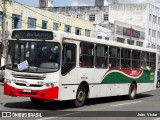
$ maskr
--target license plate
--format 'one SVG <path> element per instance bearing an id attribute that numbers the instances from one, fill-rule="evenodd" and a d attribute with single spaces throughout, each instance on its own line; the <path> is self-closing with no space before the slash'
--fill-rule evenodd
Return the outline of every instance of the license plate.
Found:
<path id="1" fill-rule="evenodd" d="M 22 91 L 27 93 L 31 93 L 31 90 L 29 89 L 23 89 Z"/>

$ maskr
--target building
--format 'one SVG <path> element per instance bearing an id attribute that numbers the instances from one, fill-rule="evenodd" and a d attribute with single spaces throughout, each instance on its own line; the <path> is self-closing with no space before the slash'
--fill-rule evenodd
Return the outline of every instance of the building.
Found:
<path id="1" fill-rule="evenodd" d="M 95 3 L 95 5 L 89 6 L 71 6 L 59 7 L 55 7 L 48 9 L 51 11 L 55 13 L 58 13 L 62 14 L 76 18 L 78 18 L 92 22 L 94 24 L 104 26 L 102 25 L 108 24 L 108 20 L 109 8 L 108 6 L 109 2 L 102 0 L 96 0 Z"/>
<path id="2" fill-rule="evenodd" d="M 95 32 L 93 33 L 95 33 L 94 37 L 100 39 L 109 40 L 113 40 L 114 36 L 112 35 L 114 35 L 111 29 L 109 29 L 102 27 L 99 25 L 95 25 L 95 29 L 94 27 Z"/>
<path id="3" fill-rule="evenodd" d="M 53 0 L 39 0 L 39 7 L 42 8 L 48 8 L 53 7 Z"/>
<path id="4" fill-rule="evenodd" d="M 108 39 L 114 41 L 118 42 L 122 42 L 128 44 L 139 46 L 145 46 L 145 41 L 146 35 L 144 38 L 145 31 L 146 33 L 144 26 L 139 26 L 139 24 L 132 24 L 132 22 L 121 21 L 117 16 L 117 13 L 109 6 L 118 6 L 119 4 L 120 3 L 116 0 L 95 0 L 95 4 L 92 6 L 74 6 L 58 7 L 54 7 L 50 9 L 49 10 L 56 13 L 59 13 L 78 18 L 90 21 L 91 22 L 96 26 L 102 26 L 100 27 L 95 27 L 95 30 L 97 33 L 95 33 L 95 37 L 99 38 L 105 38 L 109 37 L 110 39 Z M 135 30 L 139 35 L 141 34 L 142 36 L 136 36 L 136 38 L 134 34 L 127 35 L 122 32 L 124 32 L 123 28 L 129 30 L 131 30 L 128 28 L 132 28 L 132 30 L 131 31 L 135 33 Z M 123 18 L 123 12 L 120 13 L 122 14 L 118 14 Z M 121 33 L 120 31 L 118 34 L 117 29 L 121 29 Z M 108 31 L 111 33 L 113 34 L 108 36 L 108 34 L 110 33 Z M 101 31 L 101 33 L 99 33 L 97 32 Z M 113 36 L 111 37 L 110 38 L 109 36 Z M 119 11 L 121 11 L 120 8 Z M 139 13 L 142 14 L 144 13 Z M 112 17 L 113 16 L 115 17 Z M 102 30 L 99 30 L 100 29 Z M 107 30 L 104 30 L 105 29 Z M 105 32 L 106 31 L 108 32 Z"/>
<path id="5" fill-rule="evenodd" d="M 28 29 L 26 28 L 33 29 L 46 29 L 58 31 L 62 31 L 66 32 L 70 34 L 74 34 L 84 36 L 94 37 L 94 27 L 92 23 L 88 21 L 60 14 L 51 12 L 50 11 L 37 8 L 31 7 L 17 3 L 11 2 L 7 2 L 6 5 L 6 32 L 6 38 L 8 37 L 9 33 L 12 29 Z M 2 4 L 2 0 L 0 0 L 1 7 L 0 8 L 0 45 L 2 44 L 2 23 L 3 13 Z M 5 59 L 1 59 L 1 61 L 0 66 L 4 64 L 5 64 Z M 0 52 L 2 52 L 1 47 L 1 45 L 0 48 Z"/>
<path id="6" fill-rule="evenodd" d="M 94 27 L 92 23 L 88 21 L 60 14 L 51 12 L 50 11 L 37 8 L 31 7 L 24 5 L 12 2 L 11 3 L 7 2 L 6 9 L 7 7 L 6 30 L 9 31 L 13 29 L 18 29 L 22 28 L 25 29 L 29 28 L 36 29 L 47 29 L 51 30 L 62 31 L 67 32 L 73 34 L 85 36 L 89 36 L 93 37 L 94 35 Z M 2 29 L 2 19 L 3 11 L 2 7 L 0 7 L 0 32 Z M 1 4 L 2 2 L 2 0 L 0 0 Z"/>
<path id="7" fill-rule="evenodd" d="M 124 22 L 125 23 L 135 25 L 139 27 L 141 27 L 145 29 L 145 37 L 144 46 L 146 47 L 153 48 L 157 48 L 158 51 L 160 51 L 160 8 L 154 6 L 150 4 L 118 4 L 116 5 L 110 5 L 109 8 L 109 21 L 110 23 L 114 23 L 116 21 Z"/>
<path id="8" fill-rule="evenodd" d="M 59 13 L 65 14 L 69 16 L 86 20 L 87 20 L 94 23 L 93 24 L 102 26 L 103 27 L 110 29 L 110 26 L 115 24 L 116 20 L 125 24 L 129 24 L 133 26 L 136 26 L 136 28 L 140 29 L 142 28 L 145 34 L 144 38 L 146 38 L 143 41 L 142 46 L 150 48 L 158 49 L 156 50 L 160 51 L 160 8 L 150 4 L 144 4 L 146 3 L 140 4 L 119 4 L 119 2 L 117 1 L 113 1 L 95 0 L 95 5 L 91 6 L 75 6 L 59 7 L 55 7 L 51 9 L 50 10 L 54 12 Z M 114 31 L 112 31 L 113 33 L 114 35 Z M 139 41 L 142 42 L 142 40 Z"/>
<path id="9" fill-rule="evenodd" d="M 142 46 L 144 45 L 145 37 L 145 29 L 143 28 L 138 27 L 134 25 L 128 24 L 122 22 L 116 21 L 114 21 L 114 25 L 115 29 L 113 30 L 115 30 L 114 35 L 114 40 L 117 42 L 119 42 L 132 45 L 138 46 Z"/>
<path id="10" fill-rule="evenodd" d="M 93 23 L 95 27 L 95 37 L 99 39 L 104 39 L 109 40 L 107 39 L 113 40 L 113 30 L 111 26 L 108 21 L 109 19 L 109 9 L 108 5 L 111 4 L 115 4 L 119 3 L 118 0 L 95 0 L 95 3 L 89 6 L 72 6 L 58 7 L 54 7 L 47 10 L 51 11 L 55 13 L 59 13 L 62 14 L 76 18 L 77 18 L 89 21 Z"/>

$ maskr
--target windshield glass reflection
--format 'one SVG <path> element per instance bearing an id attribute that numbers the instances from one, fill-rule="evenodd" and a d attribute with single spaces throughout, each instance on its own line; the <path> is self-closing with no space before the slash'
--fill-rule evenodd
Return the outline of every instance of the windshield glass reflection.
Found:
<path id="1" fill-rule="evenodd" d="M 58 70 L 59 69 L 60 59 L 60 47 L 59 43 L 54 42 L 23 42 L 9 41 L 8 46 L 8 50 L 7 63 L 6 68 L 11 69 L 15 71 L 20 71 L 37 72 L 53 72 Z M 23 68 L 24 66 L 24 69 L 19 69 L 20 64 Z M 28 64 L 28 67 L 27 64 L 23 64 L 25 60 Z"/>

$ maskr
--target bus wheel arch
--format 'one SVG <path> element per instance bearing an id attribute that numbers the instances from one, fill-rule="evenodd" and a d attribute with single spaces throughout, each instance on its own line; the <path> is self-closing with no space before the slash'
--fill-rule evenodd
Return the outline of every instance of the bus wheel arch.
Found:
<path id="1" fill-rule="evenodd" d="M 130 84 L 129 91 L 129 99 L 131 100 L 135 99 L 137 92 L 137 85 L 136 81 L 134 81 Z"/>
<path id="2" fill-rule="evenodd" d="M 74 101 L 74 105 L 77 107 L 79 107 L 83 106 L 88 95 L 89 91 L 89 86 L 87 82 L 83 81 L 78 87 L 76 94 L 76 97 Z"/>
<path id="3" fill-rule="evenodd" d="M 89 92 L 89 84 L 85 81 L 83 81 L 83 83 L 82 81 L 80 85 L 84 86 L 86 93 L 86 98 L 88 98 Z"/>

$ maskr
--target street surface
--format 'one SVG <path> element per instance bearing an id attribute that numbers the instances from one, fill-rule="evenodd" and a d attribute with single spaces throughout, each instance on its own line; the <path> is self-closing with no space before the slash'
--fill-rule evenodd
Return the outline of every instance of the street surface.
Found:
<path id="1" fill-rule="evenodd" d="M 4 112 L 5 111 L 19 112 L 22 113 L 28 112 L 33 113 L 33 112 L 38 113 L 42 113 L 42 117 L 33 118 L 33 116 L 29 118 L 25 117 L 24 116 L 22 120 L 28 120 L 26 119 L 33 120 L 58 120 L 62 119 L 69 120 L 73 119 L 74 120 L 82 120 L 80 119 L 87 120 L 95 120 L 99 119 L 104 120 L 118 120 L 116 119 L 123 120 L 142 120 L 140 119 L 147 120 L 160 120 L 160 89 L 156 89 L 156 90 L 137 95 L 137 98 L 134 100 L 128 100 L 127 96 L 108 97 L 104 98 L 93 99 L 87 100 L 85 106 L 78 108 L 74 108 L 72 105 L 72 101 L 58 102 L 53 101 L 49 101 L 45 102 L 42 106 L 36 106 L 31 103 L 29 98 L 19 97 L 11 97 L 3 95 L 3 83 L 0 83 L 0 111 Z M 0 118 L 0 120 L 17 120 L 22 119 L 22 118 L 19 118 L 14 115 L 14 117 L 10 118 L 6 117 Z M 143 114 L 148 115 L 144 112 L 147 111 L 147 113 L 156 113 L 159 115 L 156 117 L 144 117 Z M 123 117 L 124 114 L 129 116 L 132 113 L 134 113 L 133 111 L 137 111 L 133 115 L 131 115 L 135 117 Z M 120 117 L 113 117 L 117 115 L 117 114 L 121 114 L 122 116 Z M 135 114 L 139 114 L 138 113 L 142 115 L 142 116 L 137 117 Z M 108 115 L 107 114 L 111 116 L 109 117 L 104 117 Z M 119 111 L 126 111 L 121 113 Z M 93 111 L 91 112 L 86 112 L 88 111 Z M 113 111 L 111 112 L 107 112 L 109 111 Z M 118 111 L 117 112 L 113 112 L 114 111 Z"/>

